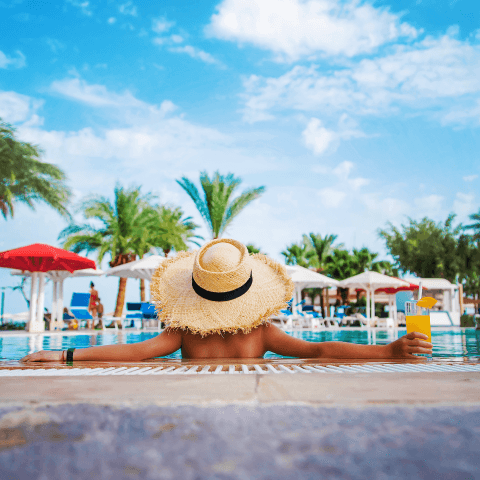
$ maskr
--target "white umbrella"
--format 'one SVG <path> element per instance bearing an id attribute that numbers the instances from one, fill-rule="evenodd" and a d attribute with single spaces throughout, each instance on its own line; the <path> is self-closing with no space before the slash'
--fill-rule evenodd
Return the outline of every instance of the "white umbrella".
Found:
<path id="1" fill-rule="evenodd" d="M 295 307 L 300 300 L 301 296 L 301 291 L 306 288 L 323 288 L 333 286 L 338 286 L 340 282 L 336 280 L 321 274 L 300 266 L 296 265 L 294 266 L 286 266 L 287 273 L 291 278 L 295 285 L 295 289 L 294 298 L 292 302 L 292 313 L 296 314 Z"/>
<path id="2" fill-rule="evenodd" d="M 53 284 L 52 307 L 50 327 L 52 331 L 55 327 L 62 328 L 63 326 L 63 283 L 65 278 L 72 277 L 100 276 L 105 273 L 99 269 L 88 268 L 86 269 L 77 270 L 72 273 L 65 270 L 57 270 L 46 272 L 46 276 L 52 280 Z M 11 270 L 11 275 L 28 276 L 32 276 L 32 289 L 34 288 L 34 278 L 32 272 L 19 270 Z"/>
<path id="3" fill-rule="evenodd" d="M 390 287 L 394 288 L 408 285 L 408 282 L 373 271 L 367 271 L 341 281 L 340 282 L 340 287 L 351 288 L 361 288 L 366 290 L 367 296 L 367 318 L 369 319 L 373 318 L 375 313 L 374 308 L 374 293 L 376 289 Z M 371 295 L 371 307 L 370 304 L 370 293 Z"/>
<path id="4" fill-rule="evenodd" d="M 108 276 L 116 276 L 126 278 L 131 278 L 142 279 L 150 281 L 156 269 L 157 269 L 161 262 L 165 260 L 165 257 L 158 255 L 152 255 L 138 260 L 117 266 L 110 269 L 104 273 Z"/>

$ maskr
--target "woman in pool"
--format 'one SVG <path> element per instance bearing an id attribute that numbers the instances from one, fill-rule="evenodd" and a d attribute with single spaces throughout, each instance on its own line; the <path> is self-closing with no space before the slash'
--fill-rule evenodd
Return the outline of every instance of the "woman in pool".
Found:
<path id="1" fill-rule="evenodd" d="M 165 322 L 166 328 L 161 334 L 152 339 L 134 344 L 101 346 L 70 351 L 42 351 L 28 355 L 21 360 L 25 362 L 50 361 L 65 361 L 67 356 L 76 361 L 138 361 L 170 354 L 181 348 L 183 359 L 216 358 L 261 358 L 268 350 L 281 355 L 308 358 L 320 357 L 325 358 L 415 358 L 414 353 L 432 354 L 432 345 L 425 341 L 426 335 L 413 332 L 387 345 L 382 346 L 353 344 L 344 342 L 309 342 L 291 337 L 269 322 L 269 318 L 279 312 L 292 297 L 294 286 L 282 265 L 261 254 L 249 255 L 245 246 L 238 241 L 227 239 L 217 239 L 206 244 L 197 252 L 180 252 L 176 257 L 164 261 L 153 275 L 151 286 L 152 299 L 162 308 L 158 313 L 159 320 Z"/>

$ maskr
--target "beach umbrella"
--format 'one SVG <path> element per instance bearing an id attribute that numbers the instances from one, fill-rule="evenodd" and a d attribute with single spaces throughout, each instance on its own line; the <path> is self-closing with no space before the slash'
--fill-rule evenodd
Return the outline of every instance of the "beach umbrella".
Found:
<path id="1" fill-rule="evenodd" d="M 393 318 L 396 325 L 397 318 L 397 314 L 396 293 L 403 291 L 414 291 L 419 290 L 420 286 L 414 283 L 408 282 L 406 280 L 406 285 L 399 287 L 385 287 L 377 289 L 376 292 L 383 292 L 388 295 L 389 303 L 389 317 Z"/>
<path id="2" fill-rule="evenodd" d="M 31 286 L 30 315 L 27 327 L 29 331 L 44 331 L 43 315 L 44 305 L 44 289 L 46 272 L 55 270 L 66 271 L 72 273 L 77 270 L 88 268 L 97 269 L 94 261 L 69 251 L 44 244 L 37 244 L 39 243 L 11 250 L 0 252 L 0 267 L 21 270 L 31 272 Z"/>
<path id="3" fill-rule="evenodd" d="M 126 278 L 144 279 L 150 281 L 155 271 L 158 267 L 165 259 L 165 257 L 158 255 L 151 255 L 138 260 L 117 266 L 110 269 L 104 273 L 108 276 L 116 276 Z"/>
<path id="4" fill-rule="evenodd" d="M 71 273 L 65 270 L 55 270 L 46 272 L 46 277 L 53 281 L 52 310 L 51 315 L 50 329 L 53 330 L 57 327 L 62 329 L 63 325 L 63 283 L 66 278 L 73 277 L 82 277 L 101 276 L 105 273 L 100 269 L 87 268 L 85 269 L 77 270 Z M 10 275 L 27 276 L 32 276 L 31 272 L 19 270 L 12 270 Z"/>
<path id="5" fill-rule="evenodd" d="M 104 273 L 108 276 L 116 276 L 126 278 L 142 279 L 150 282 L 153 275 L 160 263 L 164 261 L 165 257 L 158 255 L 150 255 L 138 260 L 117 266 L 110 269 Z"/>
<path id="6" fill-rule="evenodd" d="M 373 318 L 375 313 L 374 308 L 375 303 L 374 298 L 374 291 L 380 288 L 389 287 L 395 288 L 398 287 L 407 286 L 408 282 L 397 278 L 388 276 L 377 272 L 370 271 L 366 271 L 362 273 L 341 281 L 340 282 L 340 286 L 346 288 L 360 288 L 366 290 L 367 296 L 367 318 L 369 319 Z"/>
<path id="7" fill-rule="evenodd" d="M 287 273 L 291 278 L 295 285 L 294 298 L 292 304 L 292 313 L 295 314 L 295 307 L 301 300 L 301 291 L 306 288 L 323 288 L 333 286 L 339 286 L 340 282 L 336 280 L 311 270 L 297 265 L 293 266 L 286 266 Z"/>

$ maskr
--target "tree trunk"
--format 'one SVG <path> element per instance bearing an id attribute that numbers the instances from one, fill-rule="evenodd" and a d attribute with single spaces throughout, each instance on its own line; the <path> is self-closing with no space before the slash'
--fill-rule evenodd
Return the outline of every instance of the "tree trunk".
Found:
<path id="1" fill-rule="evenodd" d="M 127 278 L 120 277 L 119 282 L 119 287 L 117 297 L 116 305 L 114 315 L 114 317 L 121 317 L 123 313 L 123 309 L 125 301 L 126 289 Z"/>
<path id="2" fill-rule="evenodd" d="M 327 315 L 326 316 L 325 299 L 325 289 L 322 289 L 320 292 L 321 312 L 323 317 L 325 318 Z"/>
<path id="3" fill-rule="evenodd" d="M 327 287 L 325 290 L 325 301 L 326 305 L 325 306 L 326 310 L 326 314 L 325 318 L 329 317 L 330 315 L 330 311 L 329 294 L 329 290 Z"/>
<path id="4" fill-rule="evenodd" d="M 145 281 L 144 279 L 140 279 L 140 300 L 141 302 L 145 302 Z"/>
<path id="5" fill-rule="evenodd" d="M 123 308 L 125 301 L 126 288 L 127 278 L 123 278 L 121 277 L 119 281 L 119 286 L 115 310 L 114 317 L 118 317 L 122 316 L 123 312 Z M 109 263 L 112 268 L 116 266 L 121 265 L 132 262 L 136 259 L 136 254 L 129 253 L 131 254 L 119 254 Z"/>
<path id="6" fill-rule="evenodd" d="M 349 289 L 347 288 L 340 288 L 340 294 L 342 301 L 342 305 L 348 305 Z"/>

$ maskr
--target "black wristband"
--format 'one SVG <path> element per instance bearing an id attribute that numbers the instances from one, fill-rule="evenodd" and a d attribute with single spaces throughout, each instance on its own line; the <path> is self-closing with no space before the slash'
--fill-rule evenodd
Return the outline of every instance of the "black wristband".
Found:
<path id="1" fill-rule="evenodd" d="M 67 351 L 66 361 L 67 365 L 73 365 L 73 353 L 75 350 L 75 348 L 68 348 Z"/>

